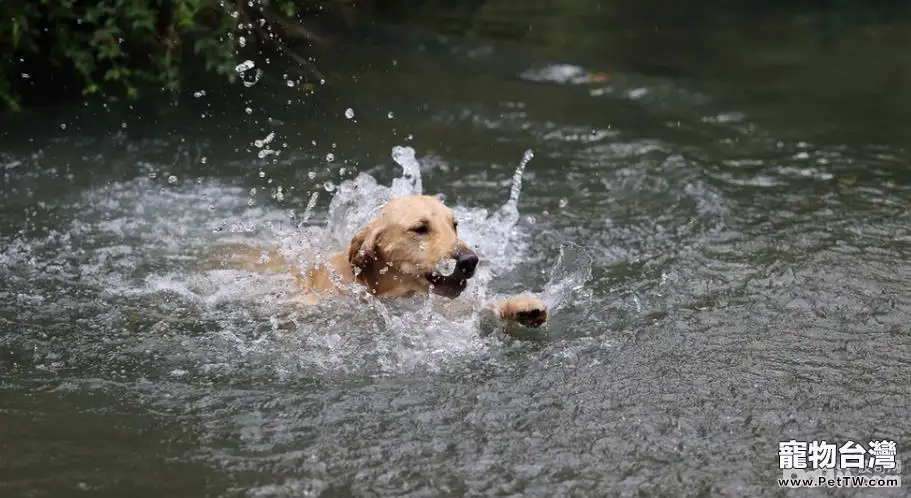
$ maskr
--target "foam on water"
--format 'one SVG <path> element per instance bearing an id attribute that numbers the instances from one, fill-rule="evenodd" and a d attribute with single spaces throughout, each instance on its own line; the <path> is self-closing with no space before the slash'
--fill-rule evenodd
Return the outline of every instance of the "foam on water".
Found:
<path id="1" fill-rule="evenodd" d="M 437 369 L 449 362 L 485 355 L 493 339 L 480 335 L 477 309 L 471 304 L 485 298 L 490 281 L 522 261 L 528 243 L 516 229 L 522 173 L 533 155 L 528 151 L 517 169 L 508 201 L 491 215 L 481 208 L 453 206 L 460 220 L 460 234 L 476 249 L 483 263 L 462 298 L 452 301 L 436 296 L 383 303 L 373 298 L 341 298 L 313 306 L 296 303 L 295 285 L 290 275 L 265 275 L 201 267 L 198 262 L 218 244 L 243 242 L 254 246 L 277 248 L 284 256 L 298 259 L 338 251 L 390 198 L 422 192 L 420 166 L 411 147 L 395 147 L 392 156 L 404 171 L 388 188 L 365 173 L 341 183 L 332 196 L 325 225 L 305 225 L 317 199 L 314 191 L 301 222 L 278 207 L 251 205 L 247 189 L 212 181 L 166 183 L 145 177 L 88 190 L 68 204 L 69 223 L 41 238 L 18 235 L 0 240 L 8 247 L 2 256 L 6 285 L 0 284 L 0 299 L 13 303 L 24 321 L 82 316 L 78 332 L 68 335 L 64 353 L 42 342 L 47 332 L 26 328 L 18 338 L 6 338 L 17 348 L 42 347 L 51 359 L 67 355 L 71 364 L 101 363 L 113 356 L 133 364 L 151 355 L 161 359 L 154 369 L 161 375 L 235 376 L 241 369 L 255 375 L 291 377 L 316 369 L 353 370 L 378 373 L 420 368 Z M 543 296 L 555 312 L 590 275 L 590 261 L 584 261 L 584 252 L 575 248 L 562 252 Z M 99 340 L 109 346 L 99 351 Z"/>

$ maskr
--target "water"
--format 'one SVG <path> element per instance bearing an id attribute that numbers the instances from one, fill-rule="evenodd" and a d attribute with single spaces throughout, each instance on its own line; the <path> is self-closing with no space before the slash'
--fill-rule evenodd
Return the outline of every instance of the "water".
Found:
<path id="1" fill-rule="evenodd" d="M 906 115 L 877 113 L 878 133 L 857 117 L 860 104 L 848 79 L 832 79 L 821 93 L 844 102 L 817 114 L 816 81 L 737 64 L 737 73 L 714 78 L 711 63 L 666 53 L 667 63 L 691 69 L 687 79 L 648 69 L 659 52 L 631 44 L 622 68 L 559 60 L 529 48 L 474 47 L 462 42 L 423 52 L 381 44 L 341 58 L 336 72 L 361 75 L 307 97 L 282 83 L 271 89 L 272 67 L 255 61 L 265 74 L 242 97 L 226 98 L 210 88 L 176 108 L 89 104 L 53 109 L 3 125 L 0 157 L 0 422 L 0 493 L 4 496 L 477 496 L 778 496 L 777 441 L 895 439 L 902 460 L 908 461 L 911 282 L 908 152 Z M 296 304 L 290 277 L 201 268 L 198 262 L 218 243 L 243 242 L 274 247 L 288 257 L 337 249 L 390 197 L 415 192 L 438 194 L 458 213 L 461 233 L 483 260 L 466 298 L 537 292 L 556 310 L 546 331 L 521 340 L 492 334 L 466 305 L 437 298 L 387 303 L 343 299 L 313 307 Z M 905 496 L 903 490 L 877 490 L 876 496 Z M 875 60 L 850 51 L 832 57 Z M 864 86 L 883 87 L 872 70 Z"/>

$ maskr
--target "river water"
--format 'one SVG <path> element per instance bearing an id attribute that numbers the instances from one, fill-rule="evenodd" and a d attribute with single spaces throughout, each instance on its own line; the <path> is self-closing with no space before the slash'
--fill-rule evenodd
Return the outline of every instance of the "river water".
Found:
<path id="1" fill-rule="evenodd" d="M 831 80 L 797 63 L 791 72 L 760 57 L 724 72 L 720 62 L 679 57 L 688 47 L 658 53 L 642 48 L 614 65 L 589 49 L 560 60 L 538 49 L 430 37 L 399 39 L 343 51 L 327 70 L 332 82 L 314 91 L 285 81 L 289 71 L 258 61 L 264 78 L 251 88 L 192 89 L 180 105 L 96 103 L 50 108 L 4 122 L 0 142 L 0 428 L 0 494 L 6 497 L 123 496 L 779 496 L 778 441 L 895 440 L 900 460 L 911 455 L 911 291 L 911 184 L 905 92 L 862 100 L 889 77 L 869 69 L 869 79 Z M 404 170 L 392 158 L 393 147 L 414 148 L 423 192 L 442 194 L 464 219 L 463 234 L 482 254 L 482 272 L 475 293 L 545 292 L 559 303 L 546 330 L 523 340 L 484 332 L 473 317 L 451 317 L 441 301 L 392 304 L 349 302 L 312 309 L 289 304 L 289 279 L 200 269 L 196 263 L 214 244 L 239 240 L 294 249 L 340 245 Z M 872 67 L 868 51 L 831 48 L 830 57 Z M 508 201 L 517 164 L 531 149 L 514 212 Z M 906 496 L 903 489 L 879 489 L 875 496 Z M 857 490 L 840 490 L 843 496 L 873 496 Z"/>

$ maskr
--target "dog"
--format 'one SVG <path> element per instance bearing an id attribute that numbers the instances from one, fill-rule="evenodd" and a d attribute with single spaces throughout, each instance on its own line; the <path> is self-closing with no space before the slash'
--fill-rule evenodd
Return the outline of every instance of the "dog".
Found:
<path id="1" fill-rule="evenodd" d="M 225 246 L 219 251 L 218 266 L 270 273 L 288 271 L 295 277 L 306 301 L 312 303 L 329 298 L 361 291 L 380 299 L 402 298 L 430 292 L 451 299 L 459 298 L 479 265 L 478 255 L 458 236 L 458 221 L 451 210 L 435 197 L 423 195 L 409 195 L 395 198 L 388 202 L 379 213 L 355 234 L 345 250 L 331 255 L 327 260 L 314 262 L 306 267 L 292 264 L 275 251 L 263 251 L 250 247 Z M 519 295 L 497 302 L 482 304 L 484 311 L 509 323 L 531 328 L 541 327 L 548 319 L 548 307 L 543 301 L 533 295 Z M 449 260 L 451 272 L 440 270 L 441 263 Z"/>

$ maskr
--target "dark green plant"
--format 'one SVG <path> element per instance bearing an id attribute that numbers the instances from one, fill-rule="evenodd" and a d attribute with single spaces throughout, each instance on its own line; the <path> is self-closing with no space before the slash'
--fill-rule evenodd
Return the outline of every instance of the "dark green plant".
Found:
<path id="1" fill-rule="evenodd" d="M 107 93 L 122 93 L 131 98 L 137 97 L 141 86 L 176 91 L 179 87 L 185 59 L 197 61 L 208 70 L 232 81 L 237 79 L 237 56 L 241 38 L 260 49 L 267 48 L 280 52 L 315 71 L 307 59 L 285 43 L 303 40 L 310 42 L 317 38 L 300 23 L 301 17 L 324 8 L 344 4 L 341 0 L 3 0 L 0 5 L 0 49 L 6 56 L 0 60 L 0 101 L 9 109 L 17 110 L 24 79 L 41 78 L 43 84 L 60 79 L 74 83 L 84 94 Z"/>

